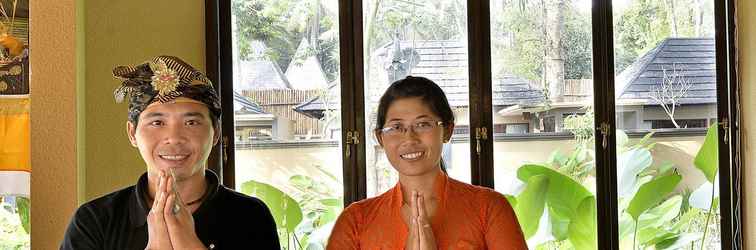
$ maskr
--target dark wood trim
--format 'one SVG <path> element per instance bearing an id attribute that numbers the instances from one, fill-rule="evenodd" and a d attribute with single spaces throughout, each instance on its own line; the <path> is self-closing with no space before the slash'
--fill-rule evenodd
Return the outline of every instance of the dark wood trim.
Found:
<path id="1" fill-rule="evenodd" d="M 367 140 L 365 132 L 364 89 L 364 71 L 362 17 L 362 1 L 356 0 L 339 0 L 339 29 L 340 63 L 342 140 L 343 169 L 344 201 L 345 206 L 365 198 L 367 193 L 366 186 L 366 160 L 365 141 Z M 347 144 L 347 133 L 351 131 L 357 131 L 359 138 L 359 144 Z M 346 149 L 351 152 L 348 158 L 346 155 Z"/>
<path id="2" fill-rule="evenodd" d="M 220 67 L 219 54 L 222 49 L 219 44 L 218 31 L 220 27 L 218 22 L 219 18 L 218 7 L 217 2 L 213 0 L 205 0 L 205 32 L 206 46 L 205 53 L 206 63 L 205 67 L 206 75 L 214 84 L 215 91 L 220 94 Z M 218 143 L 213 147 L 208 160 L 207 168 L 218 174 L 223 185 L 223 172 L 222 152 L 223 148 L 222 143 Z"/>
<path id="3" fill-rule="evenodd" d="M 601 221 L 598 225 L 598 249 L 619 249 L 619 226 L 617 186 L 615 123 L 615 105 L 614 88 L 615 82 L 612 5 L 611 0 L 593 0 L 592 19 L 593 54 L 593 68 L 594 82 L 603 84 L 594 84 L 594 97 L 595 125 L 598 129 L 602 123 L 609 125 L 606 145 L 605 149 L 601 132 L 596 129 L 596 141 L 595 145 L 596 153 L 596 182 L 597 214 Z"/>
<path id="4" fill-rule="evenodd" d="M 235 188 L 235 158 L 234 135 L 235 130 L 234 126 L 233 105 L 233 81 L 232 38 L 231 5 L 230 1 L 217 1 L 218 11 L 218 43 L 221 49 L 218 54 L 218 62 L 220 66 L 219 83 L 222 108 L 223 115 L 221 125 L 221 131 L 224 131 L 220 143 L 224 146 L 222 154 L 223 163 L 222 172 L 222 180 L 224 185 L 230 188 Z"/>
<path id="5" fill-rule="evenodd" d="M 744 185 L 742 181 L 744 174 L 744 165 L 742 159 L 742 153 L 745 149 L 742 143 L 742 131 L 739 124 L 743 124 L 741 113 L 742 102 L 741 97 L 742 89 L 739 81 L 738 62 L 739 57 L 738 48 L 737 21 L 738 12 L 737 9 L 737 0 L 729 0 L 727 14 L 728 20 L 727 24 L 728 48 L 728 68 L 730 107 L 730 119 L 731 123 L 729 132 L 731 144 L 729 155 L 732 168 L 730 179 L 733 180 L 732 187 L 732 212 L 733 216 L 730 221 L 733 223 L 732 239 L 733 249 L 744 249 L 744 242 L 743 231 L 745 218 L 745 213 L 743 209 L 743 197 L 746 197 Z"/>
<path id="6" fill-rule="evenodd" d="M 720 210 L 721 220 L 720 225 L 721 249 L 727 250 L 734 249 L 742 249 L 743 245 L 742 230 L 742 198 L 741 194 L 742 186 L 741 178 L 742 168 L 739 155 L 740 151 L 739 108 L 739 90 L 737 68 L 737 52 L 735 4 L 735 0 L 715 1 L 715 28 L 716 50 L 717 92 L 717 121 L 729 121 L 727 126 L 719 126 L 718 137 L 720 188 Z"/>
<path id="7" fill-rule="evenodd" d="M 494 188 L 493 149 L 492 87 L 491 64 L 490 18 L 490 1 L 467 0 L 467 15 L 469 67 L 469 109 L 470 139 L 471 179 L 471 184 Z M 476 128 L 486 127 L 487 133 L 487 139 L 480 141 L 480 155 L 477 151 L 478 143 L 476 139 Z"/>

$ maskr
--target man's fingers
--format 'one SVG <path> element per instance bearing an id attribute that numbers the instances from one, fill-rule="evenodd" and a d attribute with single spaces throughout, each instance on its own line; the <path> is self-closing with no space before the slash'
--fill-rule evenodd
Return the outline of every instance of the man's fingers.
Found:
<path id="1" fill-rule="evenodd" d="M 162 218 L 162 212 L 164 208 L 166 196 L 165 188 L 166 182 L 165 174 L 162 172 L 160 172 L 160 177 L 158 186 L 158 190 L 156 191 L 154 204 L 153 207 L 151 211 L 156 214 L 160 218 Z"/>
<path id="2" fill-rule="evenodd" d="M 163 215 L 166 217 L 171 217 L 166 220 L 169 220 L 174 221 L 175 219 L 175 215 L 181 211 L 177 211 L 176 206 L 176 197 L 174 193 L 169 193 L 166 200 L 166 204 L 163 210 Z"/>
<path id="3" fill-rule="evenodd" d="M 163 181 L 163 177 L 162 172 L 161 173 L 158 180 L 158 185 L 153 198 L 153 203 L 151 208 L 151 212 L 154 211 L 157 206 L 157 204 L 159 200 L 159 195 L 161 192 L 162 185 Z"/>
<path id="4" fill-rule="evenodd" d="M 174 192 L 174 179 L 170 174 L 166 174 L 166 179 L 165 188 L 168 193 L 170 193 Z"/>
<path id="5" fill-rule="evenodd" d="M 174 173 L 172 169 L 171 170 L 168 175 L 169 176 L 169 180 L 167 183 L 170 188 L 169 194 L 173 194 L 175 197 L 174 196 L 175 201 L 174 202 L 175 206 L 174 211 L 178 211 L 182 209 L 186 209 L 185 205 L 181 196 L 178 190 L 178 186 L 176 181 L 175 171 Z"/>
<path id="6" fill-rule="evenodd" d="M 162 218 L 162 213 L 164 209 L 166 202 L 166 198 L 167 194 L 163 191 L 159 192 L 156 198 L 157 199 L 157 203 L 155 207 L 153 207 L 152 212 L 153 210 L 156 215 L 161 215 L 160 218 Z"/>

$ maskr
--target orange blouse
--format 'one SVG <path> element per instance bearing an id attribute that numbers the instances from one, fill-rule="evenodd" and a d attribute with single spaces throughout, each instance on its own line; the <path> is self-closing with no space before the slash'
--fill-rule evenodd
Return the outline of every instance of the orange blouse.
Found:
<path id="1" fill-rule="evenodd" d="M 439 201 L 436 213 L 431 219 L 431 223 L 438 249 L 487 249 L 491 250 L 528 249 L 524 237 L 512 208 L 504 196 L 491 189 L 468 184 L 457 181 L 440 172 L 434 184 L 434 191 Z M 337 220 L 327 245 L 327 250 L 383 250 L 404 249 L 408 234 L 408 228 L 401 216 L 401 209 L 403 198 L 399 182 L 395 187 L 379 196 L 354 203 L 347 207 Z"/>

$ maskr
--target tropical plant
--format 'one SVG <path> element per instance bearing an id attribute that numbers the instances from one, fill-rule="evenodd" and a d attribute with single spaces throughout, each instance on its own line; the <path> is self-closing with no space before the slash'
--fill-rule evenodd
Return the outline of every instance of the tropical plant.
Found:
<path id="1" fill-rule="evenodd" d="M 322 177 L 329 177 L 317 180 L 305 175 L 294 175 L 289 178 L 289 186 L 293 188 L 290 192 L 286 193 L 271 185 L 251 180 L 242 184 L 241 191 L 246 194 L 257 197 L 264 201 L 271 211 L 279 231 L 279 239 L 284 240 L 283 249 L 325 249 L 325 244 L 336 219 L 342 210 L 343 200 L 339 197 L 333 197 L 333 190 L 329 189 L 325 181 L 337 181 L 337 178 L 324 171 Z"/>
<path id="2" fill-rule="evenodd" d="M 304 220 L 298 226 L 296 230 L 297 235 L 300 235 L 302 246 L 306 246 L 306 249 L 324 249 L 328 237 L 336 219 L 342 210 L 343 200 L 339 197 L 333 197 L 334 191 L 329 189 L 327 184 L 322 180 L 317 180 L 305 175 L 295 175 L 290 178 L 290 185 L 298 191 L 291 194 L 295 196 L 305 213 Z M 336 176 L 326 175 L 330 181 L 337 181 Z"/>
<path id="3" fill-rule="evenodd" d="M 280 190 L 271 185 L 260 182 L 250 180 L 243 183 L 241 189 L 242 193 L 256 197 L 262 200 L 268 207 L 276 223 L 279 233 L 279 239 L 289 239 L 290 235 L 294 233 L 297 226 L 302 220 L 302 210 L 298 202 Z"/>
<path id="4" fill-rule="evenodd" d="M 701 240 L 701 249 L 705 247 L 710 219 L 717 211 L 717 143 L 716 127 L 711 127 L 702 146 L 696 156 L 695 166 L 703 172 L 708 182 L 702 185 L 696 191 L 679 193 L 674 192 L 683 178 L 671 164 L 667 163 L 652 167 L 653 160 L 650 152 L 656 144 L 648 142 L 654 133 L 649 133 L 636 143 L 630 143 L 626 134 L 620 130 L 616 130 L 618 154 L 617 161 L 620 228 L 619 236 L 622 248 L 643 249 L 676 249 L 686 246 L 691 246 L 697 241 Z M 576 179 L 581 175 L 575 175 L 570 172 L 558 171 L 558 167 L 566 164 L 556 165 L 552 161 L 542 164 L 527 164 L 520 167 L 517 173 L 517 178 L 525 184 L 519 195 L 507 196 L 514 209 L 529 244 L 538 249 L 596 249 L 596 201 L 595 194 L 589 191 L 591 187 L 590 178 Z M 558 162 L 571 162 L 572 166 L 586 165 L 593 160 L 573 153 Z M 578 145 L 575 151 L 587 150 Z"/>

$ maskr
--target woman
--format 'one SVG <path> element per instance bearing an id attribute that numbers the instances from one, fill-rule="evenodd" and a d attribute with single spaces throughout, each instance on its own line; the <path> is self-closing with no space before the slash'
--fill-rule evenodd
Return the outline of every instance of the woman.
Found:
<path id="1" fill-rule="evenodd" d="M 392 84 L 381 98 L 378 110 L 375 135 L 386 153 L 389 161 L 399 174 L 399 181 L 395 187 L 379 196 L 350 204 L 339 217 L 326 247 L 333 250 L 352 249 L 408 249 L 415 250 L 438 249 L 528 249 L 512 208 L 503 195 L 487 188 L 466 184 L 450 178 L 441 170 L 442 146 L 451 138 L 454 126 L 453 112 L 441 88 L 429 79 L 409 76 Z"/>

